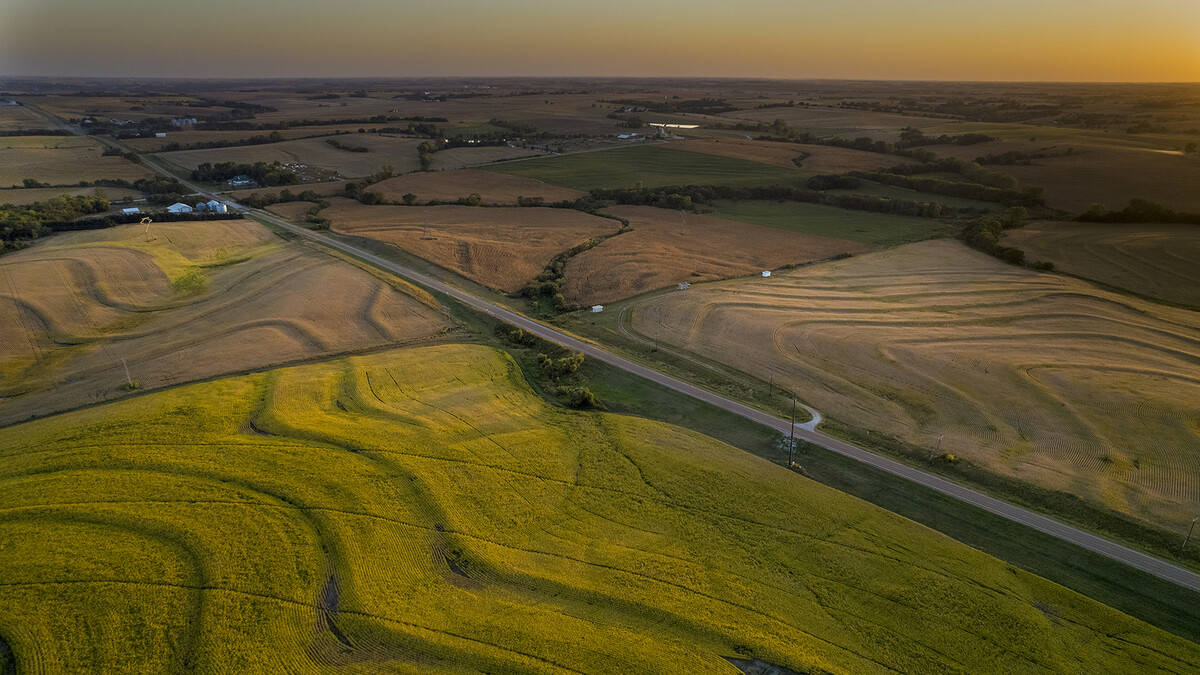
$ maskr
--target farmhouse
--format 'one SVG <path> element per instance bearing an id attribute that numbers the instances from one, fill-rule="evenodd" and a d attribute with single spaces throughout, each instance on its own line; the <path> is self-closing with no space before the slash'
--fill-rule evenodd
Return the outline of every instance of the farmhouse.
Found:
<path id="1" fill-rule="evenodd" d="M 247 175 L 237 175 L 227 181 L 227 185 L 232 187 L 243 186 L 253 186 L 257 183 Z"/>
<path id="2" fill-rule="evenodd" d="M 167 211 L 171 213 L 183 213 L 192 212 L 193 208 L 189 205 L 182 203 L 178 202 L 167 207 Z"/>

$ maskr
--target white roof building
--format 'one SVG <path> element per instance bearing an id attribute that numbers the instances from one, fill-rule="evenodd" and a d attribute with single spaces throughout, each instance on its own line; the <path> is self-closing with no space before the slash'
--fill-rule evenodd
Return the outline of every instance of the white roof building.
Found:
<path id="1" fill-rule="evenodd" d="M 171 213 L 183 213 L 192 212 L 193 208 L 186 204 L 178 202 L 167 207 L 167 211 Z"/>
<path id="2" fill-rule="evenodd" d="M 140 213 L 140 209 L 136 207 L 132 207 L 130 208 L 126 208 L 122 209 L 122 213 L 126 215 L 132 215 Z"/>

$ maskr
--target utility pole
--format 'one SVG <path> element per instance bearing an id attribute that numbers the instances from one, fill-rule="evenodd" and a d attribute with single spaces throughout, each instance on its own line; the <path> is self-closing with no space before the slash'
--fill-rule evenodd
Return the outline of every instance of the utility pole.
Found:
<path id="1" fill-rule="evenodd" d="M 789 469 L 793 464 L 794 442 L 796 398 L 793 391 L 793 403 L 791 415 L 791 422 L 789 444 L 789 461 L 788 463 Z"/>
<path id="2" fill-rule="evenodd" d="M 1188 533 L 1181 547 L 1181 552 L 1185 549 L 1197 521 L 1200 520 L 1200 516 L 1196 516 L 1191 522 Z"/>

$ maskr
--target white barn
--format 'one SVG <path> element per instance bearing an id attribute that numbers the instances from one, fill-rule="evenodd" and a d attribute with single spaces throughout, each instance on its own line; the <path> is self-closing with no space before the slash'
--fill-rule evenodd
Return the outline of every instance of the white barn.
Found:
<path id="1" fill-rule="evenodd" d="M 134 215 L 140 213 L 140 209 L 136 207 L 132 207 L 130 208 L 125 208 L 121 210 L 124 215 Z"/>
<path id="2" fill-rule="evenodd" d="M 189 205 L 182 203 L 178 202 L 167 207 L 167 211 L 171 213 L 183 213 L 192 212 L 193 208 Z"/>

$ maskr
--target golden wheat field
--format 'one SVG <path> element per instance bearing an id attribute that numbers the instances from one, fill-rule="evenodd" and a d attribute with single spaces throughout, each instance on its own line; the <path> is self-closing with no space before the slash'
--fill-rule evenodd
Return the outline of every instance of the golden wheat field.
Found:
<path id="1" fill-rule="evenodd" d="M 334 205 L 319 214 L 331 220 L 333 229 L 339 233 L 370 238 L 389 243 L 486 286 L 509 292 L 517 291 L 541 272 L 554 255 L 597 236 L 613 233 L 621 227 L 619 222 L 569 209 L 448 206 L 422 207 L 366 206 L 347 199 L 333 199 Z M 425 232 L 426 218 L 429 224 L 428 239 Z"/>
<path id="2" fill-rule="evenodd" d="M 1007 242 L 1024 250 L 1030 260 L 1053 262 L 1056 269 L 1150 297 L 1200 308 L 1200 227 L 1186 224 L 1109 224 L 1062 222 L 1040 222 L 1007 232 Z"/>
<path id="3" fill-rule="evenodd" d="M 556 409 L 535 395 L 509 356 L 481 345 L 445 345 L 383 352 L 207 382 L 0 429 L 0 631 L 19 672 L 458 673 L 737 675 L 728 658 L 758 658 L 802 673 L 850 674 L 985 672 L 1186 673 L 1200 660 L 1198 647 L 885 511 L 696 433 L 643 418 Z"/>
<path id="4" fill-rule="evenodd" d="M 152 176 L 152 172 L 135 163 L 118 156 L 102 156 L 103 145 L 93 139 L 75 136 L 25 136 L 0 138 L 0 187 L 21 186 L 26 178 L 53 185 L 75 185 L 82 181 L 91 181 L 99 179 L 122 179 L 131 181 Z"/>
<path id="5" fill-rule="evenodd" d="M 904 163 L 908 160 L 899 157 L 838 147 L 761 141 L 733 138 L 688 140 L 672 144 L 674 148 L 767 163 L 790 168 L 798 166 L 806 170 L 828 173 L 843 173 L 853 170 L 869 171 Z M 794 160 L 808 154 L 797 164 Z"/>
<path id="6" fill-rule="evenodd" d="M 125 393 L 130 380 L 148 389 L 310 357 L 434 336 L 446 326 L 443 314 L 430 297 L 401 282 L 383 280 L 332 257 L 300 245 L 286 245 L 257 223 L 240 221 L 153 223 L 148 234 L 141 224 L 56 235 L 0 261 L 0 423 L 108 399 Z"/>
<path id="7" fill-rule="evenodd" d="M 617 206 L 603 211 L 629 220 L 633 230 L 607 240 L 571 258 L 565 266 L 563 292 L 568 300 L 582 304 L 607 303 L 678 283 L 704 281 L 756 273 L 786 265 L 825 259 L 842 253 L 869 250 L 865 245 L 844 240 L 796 233 L 780 229 L 732 221 L 710 216 L 687 214 L 686 219 L 678 211 L 642 206 Z"/>
<path id="8" fill-rule="evenodd" d="M 462 169 L 451 171 L 418 172 L 392 178 L 373 185 L 368 189 L 384 194 L 388 199 L 399 201 L 408 193 L 416 195 L 419 204 L 433 200 L 452 201 L 479 193 L 483 204 L 516 205 L 518 197 L 539 197 L 549 202 L 575 199 L 585 194 L 581 191 L 552 185 L 535 179 L 481 170 Z"/>
<path id="9" fill-rule="evenodd" d="M 0 130 L 39 129 L 48 128 L 48 123 L 41 117 L 27 111 L 24 106 L 14 106 L 2 105 L 0 109 Z"/>
<path id="10" fill-rule="evenodd" d="M 822 413 L 859 428 L 892 435 L 917 446 L 957 455 L 1004 474 L 1081 496 L 1093 502 L 1160 524 L 1189 519 L 1200 496 L 1200 355 L 1200 315 L 1100 289 L 1084 281 L 1011 267 L 953 241 L 941 240 L 914 244 L 759 279 L 720 282 L 649 299 L 634 310 L 636 330 L 789 387 Z"/>

